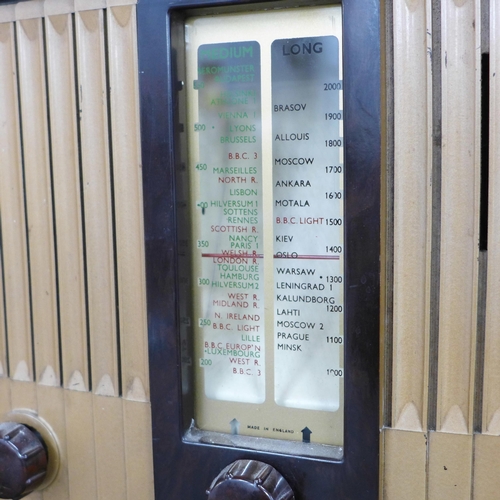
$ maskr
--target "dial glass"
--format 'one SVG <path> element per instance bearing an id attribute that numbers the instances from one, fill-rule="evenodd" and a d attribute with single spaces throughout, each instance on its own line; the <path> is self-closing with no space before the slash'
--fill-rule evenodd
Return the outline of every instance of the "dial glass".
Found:
<path id="1" fill-rule="evenodd" d="M 341 6 L 334 6 L 188 18 L 186 25 L 186 67 L 188 164 L 189 255 L 191 273 L 188 278 L 191 300 L 183 318 L 192 337 L 195 388 L 195 425 L 198 429 L 230 434 L 336 446 L 343 446 L 344 384 L 344 183 L 342 46 Z"/>

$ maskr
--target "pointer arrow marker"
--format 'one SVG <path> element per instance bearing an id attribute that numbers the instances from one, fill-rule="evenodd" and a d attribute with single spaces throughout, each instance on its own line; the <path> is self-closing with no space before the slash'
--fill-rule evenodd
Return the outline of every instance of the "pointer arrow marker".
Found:
<path id="1" fill-rule="evenodd" d="M 232 418 L 234 419 L 230 422 L 231 428 L 231 434 L 236 435 L 240 434 L 239 433 L 239 428 L 240 424 L 238 420 L 236 418 Z"/>
<path id="2" fill-rule="evenodd" d="M 302 441 L 305 443 L 310 443 L 310 436 L 312 433 L 312 432 L 307 426 L 301 431 L 303 436 Z"/>

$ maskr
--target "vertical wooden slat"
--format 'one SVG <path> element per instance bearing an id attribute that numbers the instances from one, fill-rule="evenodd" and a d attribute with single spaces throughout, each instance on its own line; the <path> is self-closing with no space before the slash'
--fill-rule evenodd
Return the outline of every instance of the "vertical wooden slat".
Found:
<path id="1" fill-rule="evenodd" d="M 117 394 L 118 386 L 118 374 L 115 291 L 109 154 L 108 137 L 107 98 L 103 12 L 99 10 L 76 13 L 76 22 L 78 65 L 78 81 L 81 139 L 82 169 L 83 175 L 86 251 L 92 381 L 92 389 L 99 394 L 112 396 Z"/>
<path id="2" fill-rule="evenodd" d="M 34 382 L 30 382 L 11 380 L 11 410 L 20 409 L 28 409 L 37 412 L 38 408 L 37 395 L 37 386 Z"/>
<path id="3" fill-rule="evenodd" d="M 442 5 L 442 168 L 439 331 L 437 418 L 437 429 L 447 432 L 462 433 L 472 432 L 474 371 L 477 311 L 477 286 L 479 187 L 479 146 L 479 76 L 477 60 L 479 56 L 476 28 L 476 0 L 443 0 Z"/>
<path id="4" fill-rule="evenodd" d="M 7 376 L 7 353 L 6 336 L 5 319 L 4 292 L 4 288 L 3 269 L 2 262 L 3 260 L 2 255 L 3 251 L 1 243 L 0 243 L 0 377 L 4 377 Z M 1 242 L 1 217 L 0 219 L 0 242 Z"/>
<path id="5" fill-rule="evenodd" d="M 6 377 L 0 377 L 0 416 L 9 413 L 11 410 L 11 399 L 10 388 L 11 380 Z"/>
<path id="6" fill-rule="evenodd" d="M 151 407 L 149 403 L 138 402 L 127 400 L 123 400 L 123 410 L 125 441 L 127 500 L 135 500 L 141 497 L 141 500 L 154 500 L 154 491 L 151 415 Z"/>
<path id="7" fill-rule="evenodd" d="M 424 500 L 426 496 L 426 476 L 427 436 L 422 432 L 407 431 L 392 429 L 385 429 L 383 434 L 384 438 L 384 493 L 382 499 L 387 500 Z"/>
<path id="8" fill-rule="evenodd" d="M 75 4 L 75 10 L 78 11 L 93 10 L 102 9 L 106 8 L 107 1 L 105 0 L 74 0 Z"/>
<path id="9" fill-rule="evenodd" d="M 474 500 L 490 500 L 498 498 L 500 490 L 500 475 L 497 473 L 500 468 L 500 436 L 495 436 L 480 434 L 474 434 L 474 450 L 473 497 Z"/>
<path id="10" fill-rule="evenodd" d="M 431 500 L 445 498 L 470 499 L 472 490 L 473 442 L 472 438 L 477 315 L 479 207 L 479 191 L 480 181 L 479 156 L 480 92 L 478 62 L 480 57 L 479 0 L 443 0 L 441 4 L 442 148 L 441 183 L 440 284 L 438 370 L 436 428 L 439 432 L 431 433 L 429 449 L 429 479 L 428 496 Z"/>
<path id="11" fill-rule="evenodd" d="M 471 500 L 472 453 L 467 451 L 472 449 L 472 434 L 455 434 L 440 432 L 429 432 L 428 491 L 428 500 Z"/>
<path id="12" fill-rule="evenodd" d="M 490 3 L 490 134 L 489 148 L 490 153 L 489 162 L 488 257 L 487 280 L 487 296 L 485 334 L 484 390 L 483 403 L 483 433 L 500 435 L 500 338 L 498 331 L 500 320 L 500 173 L 500 77 L 500 5 L 493 0 Z"/>
<path id="13" fill-rule="evenodd" d="M 14 25 L 9 23 L 0 24 L 0 73 L 2 80 L 0 87 L 0 159 L 1 171 L 0 194 L 0 215 L 2 219 L 2 233 L 7 329 L 11 333 L 9 341 L 9 358 L 11 374 L 16 379 L 33 380 L 33 367 L 31 337 L 27 253 L 21 152 L 20 147 L 20 134 L 18 110 L 17 75 L 15 52 L 15 42 Z"/>
<path id="14" fill-rule="evenodd" d="M 57 255 L 59 283 L 59 302 L 62 351 L 63 381 L 64 387 L 69 387 L 69 382 L 74 371 L 79 371 L 85 380 L 88 380 L 88 352 L 87 339 L 82 230 L 80 191 L 80 180 L 76 116 L 73 29 L 70 15 L 48 17 L 45 22 L 47 50 L 47 65 L 50 113 L 52 154 L 57 244 Z"/>
<path id="15" fill-rule="evenodd" d="M 46 17 L 51 16 L 55 16 L 72 13 L 75 9 L 75 0 L 44 0 L 44 13 Z"/>
<path id="16" fill-rule="evenodd" d="M 41 19 L 44 14 L 44 6 L 43 2 L 35 0 L 30 1 L 16 2 L 15 9 L 15 16 L 16 20 L 33 19 Z"/>
<path id="17" fill-rule="evenodd" d="M 131 399 L 146 400 L 148 396 L 148 367 L 146 321 L 144 244 L 141 158 L 140 154 L 139 131 L 138 87 L 135 6 L 124 6 L 109 9 L 108 16 L 110 93 L 111 97 L 111 112 L 116 228 L 119 309 L 120 313 L 120 333 L 123 395 Z"/>
<path id="18" fill-rule="evenodd" d="M 500 468 L 500 436 L 492 436 L 481 434 L 474 434 L 474 500 L 491 500 L 498 497 L 498 493 L 500 490 L 500 475 L 497 473 Z"/>
<path id="19" fill-rule="evenodd" d="M 37 389 L 38 411 L 38 416 L 50 426 L 56 436 L 59 447 L 60 455 L 59 457 L 60 465 L 59 471 L 53 483 L 46 489 L 42 491 L 43 500 L 65 500 L 70 499 L 69 489 L 68 466 L 68 457 L 66 449 L 66 427 L 64 397 L 64 390 L 60 387 L 50 387 L 38 385 Z"/>
<path id="20" fill-rule="evenodd" d="M 0 9 L 0 23 L 9 23 L 14 21 L 15 19 L 15 5 L 11 4 L 6 4 L 8 5 L 3 5 Z"/>
<path id="21" fill-rule="evenodd" d="M 429 243 L 430 213 L 430 115 L 428 81 L 428 63 L 427 6 L 425 0 L 396 0 L 394 4 L 394 120 L 395 156 L 394 177 L 394 262 L 393 393 L 393 427 L 417 431 L 426 427 L 428 342 L 429 320 L 429 291 L 430 253 Z"/>
<path id="22" fill-rule="evenodd" d="M 64 397 L 66 424 L 66 439 L 68 466 L 70 500 L 81 500 L 98 499 L 95 457 L 95 442 L 92 393 L 69 390 L 64 390 Z"/>
<path id="23" fill-rule="evenodd" d="M 60 381 L 58 328 L 57 323 L 57 301 L 52 202 L 51 177 L 49 160 L 43 34 L 42 19 L 32 19 L 18 22 L 17 26 L 21 112 L 27 213 L 32 306 L 33 320 L 33 331 L 36 373 L 37 380 L 47 385 L 59 385 Z"/>
<path id="24" fill-rule="evenodd" d="M 122 402 L 121 398 L 93 395 L 93 402 L 96 457 L 97 484 L 98 498 L 103 500 L 110 498 L 125 499 L 127 494 L 126 487 L 125 453 Z"/>
<path id="25" fill-rule="evenodd" d="M 138 0 L 107 0 L 107 4 L 108 8 L 110 7 L 117 6 L 134 5 L 138 3 Z"/>
<path id="26" fill-rule="evenodd" d="M 126 499 L 142 498 L 152 500 L 154 496 L 152 471 L 151 420 L 150 405 L 139 402 L 149 398 L 147 350 L 144 253 L 143 248 L 142 179 L 140 160 L 138 99 L 136 49 L 135 7 L 117 7 L 108 10 L 108 34 L 112 137 L 113 154 L 117 257 L 122 379 L 124 397 L 133 401 L 123 400 L 124 449 L 126 464 Z"/>

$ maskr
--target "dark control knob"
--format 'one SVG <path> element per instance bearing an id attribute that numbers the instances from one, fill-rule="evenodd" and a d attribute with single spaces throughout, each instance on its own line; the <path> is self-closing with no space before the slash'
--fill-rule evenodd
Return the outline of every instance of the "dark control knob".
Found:
<path id="1" fill-rule="evenodd" d="M 279 472 L 271 466 L 262 462 L 251 460 L 238 460 L 228 466 L 215 478 L 207 492 L 208 496 L 208 500 L 294 500 L 294 495 L 289 485 Z"/>
<path id="2" fill-rule="evenodd" d="M 48 461 L 48 454 L 42 439 L 38 433 L 19 423 L 11 422 L 0 423 L 0 499 L 19 499 L 27 495 L 37 488 L 45 479 Z"/>

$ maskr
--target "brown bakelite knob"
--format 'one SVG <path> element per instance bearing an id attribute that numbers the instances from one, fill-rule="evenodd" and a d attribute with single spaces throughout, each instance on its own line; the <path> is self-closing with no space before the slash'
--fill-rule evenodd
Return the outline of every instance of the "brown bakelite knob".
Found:
<path id="1" fill-rule="evenodd" d="M 262 462 L 251 460 L 238 460 L 228 466 L 215 478 L 207 492 L 208 496 L 208 500 L 294 500 L 294 495 L 289 485 L 279 472 L 271 466 Z"/>
<path id="2" fill-rule="evenodd" d="M 0 423 L 0 499 L 19 499 L 27 495 L 37 488 L 45 479 L 48 461 L 47 451 L 40 435 L 23 424 L 12 422 Z"/>

